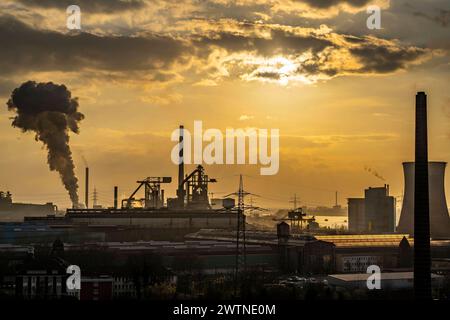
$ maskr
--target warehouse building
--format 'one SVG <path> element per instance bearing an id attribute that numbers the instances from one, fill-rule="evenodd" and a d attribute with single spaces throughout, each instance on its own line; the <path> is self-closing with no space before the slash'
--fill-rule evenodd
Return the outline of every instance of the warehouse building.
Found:
<path id="1" fill-rule="evenodd" d="M 380 273 L 380 286 L 382 290 L 407 290 L 413 288 L 413 284 L 414 276 L 413 272 L 393 272 L 389 273 Z M 354 274 L 333 274 L 328 276 L 327 279 L 329 285 L 351 289 L 367 289 L 367 281 L 371 274 L 365 273 L 358 273 Z M 438 287 L 442 285 L 444 277 L 440 275 L 432 274 L 432 281 L 433 287 Z"/>

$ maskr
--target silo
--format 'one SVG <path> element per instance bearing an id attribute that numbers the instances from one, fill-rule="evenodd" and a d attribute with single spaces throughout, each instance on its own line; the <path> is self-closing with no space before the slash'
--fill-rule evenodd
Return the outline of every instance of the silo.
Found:
<path id="1" fill-rule="evenodd" d="M 431 238 L 441 238 L 450 237 L 450 220 L 446 200 L 444 184 L 444 179 L 446 162 L 428 162 L 429 199 L 430 225 Z M 414 182 L 415 162 L 404 162 L 403 164 L 405 189 L 401 214 L 397 230 L 400 233 L 414 234 Z"/>

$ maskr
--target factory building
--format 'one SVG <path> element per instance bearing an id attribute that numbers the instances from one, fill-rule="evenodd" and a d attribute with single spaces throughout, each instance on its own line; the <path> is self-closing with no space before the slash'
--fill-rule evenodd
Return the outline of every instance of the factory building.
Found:
<path id="1" fill-rule="evenodd" d="M 413 288 L 413 272 L 393 272 L 391 273 L 381 273 L 380 285 L 382 290 L 407 290 Z M 351 289 L 360 289 L 367 290 L 367 283 L 368 277 L 372 274 L 362 273 L 357 273 L 355 274 L 337 274 L 329 275 L 327 278 L 328 283 L 333 286 Z M 443 285 L 444 277 L 440 275 L 432 274 L 433 287 L 437 288 Z"/>
<path id="2" fill-rule="evenodd" d="M 369 265 L 378 265 L 382 271 L 408 270 L 412 270 L 413 263 L 412 263 L 414 243 L 414 239 L 405 234 L 372 234 L 368 235 L 316 235 L 315 239 L 333 244 L 334 248 L 334 270 L 338 273 L 365 273 Z M 450 255 L 450 240 L 433 240 L 431 243 L 431 255 L 436 267 L 432 271 L 443 271 L 447 265 L 441 261 Z"/>
<path id="3" fill-rule="evenodd" d="M 257 245 L 272 249 L 276 256 L 276 260 L 272 264 L 272 269 L 278 269 L 284 272 L 291 272 L 303 274 L 327 274 L 334 271 L 334 263 L 335 259 L 334 252 L 334 244 L 330 242 L 324 241 L 310 235 L 289 234 L 289 225 L 282 221 L 278 226 L 278 233 L 263 231 L 246 231 L 246 239 L 247 249 L 249 245 Z M 213 241 L 221 241 L 234 242 L 236 237 L 236 233 L 228 230 L 210 230 L 204 229 L 195 233 L 185 236 L 189 239 Z"/>
<path id="4" fill-rule="evenodd" d="M 137 181 L 138 187 L 126 198 L 118 199 L 118 187 L 114 186 L 114 204 L 113 208 L 89 207 L 88 197 L 89 179 L 89 169 L 86 167 L 86 195 L 85 204 L 67 210 L 65 217 L 59 217 L 54 214 L 37 217 L 24 217 L 24 223 L 47 226 L 53 228 L 64 228 L 79 229 L 80 233 L 87 229 L 91 231 L 97 230 L 104 234 L 106 241 L 129 241 L 159 239 L 178 239 L 186 234 L 194 232 L 204 228 L 227 229 L 236 229 L 238 224 L 243 225 L 244 218 L 242 210 L 236 207 L 234 198 L 217 199 L 209 200 L 209 183 L 217 183 L 216 179 L 209 177 L 202 166 L 198 165 L 194 170 L 185 176 L 185 171 L 182 144 L 183 140 L 183 127 L 180 126 L 180 148 L 178 172 L 178 184 L 176 198 L 166 198 L 163 186 L 172 182 L 172 177 L 149 177 Z M 139 191 L 143 191 L 144 197 L 139 199 L 137 196 Z M 0 227 L 0 239 L 2 234 Z"/>
<path id="5" fill-rule="evenodd" d="M 0 190 L 0 219 L 5 220 L 9 219 L 14 220 L 21 219 L 27 215 L 37 216 L 42 215 L 54 215 L 57 211 L 57 207 L 53 203 L 49 202 L 45 204 L 18 203 L 13 202 L 12 195 L 9 191 L 5 192 Z"/>
<path id="6" fill-rule="evenodd" d="M 15 286 L 15 296 L 24 299 L 49 299 L 60 298 L 68 294 L 66 287 L 66 280 L 68 276 L 66 269 L 68 265 L 64 260 L 52 257 L 45 259 L 27 259 L 19 266 L 14 278 Z"/>
<path id="7" fill-rule="evenodd" d="M 399 264 L 399 247 L 402 240 L 406 235 L 372 235 L 332 235 L 316 236 L 316 238 L 333 244 L 335 248 L 335 259 L 334 263 L 336 272 L 341 273 L 365 273 L 369 265 L 378 265 L 382 270 L 389 269 L 396 269 Z"/>
<path id="8" fill-rule="evenodd" d="M 354 232 L 359 232 L 365 229 L 366 225 L 365 212 L 365 198 L 348 198 L 348 227 L 349 231 Z"/>
<path id="9" fill-rule="evenodd" d="M 114 278 L 107 275 L 102 275 L 98 276 L 82 277 L 81 280 L 81 289 L 79 293 L 79 300 L 101 301 L 113 299 L 114 295 L 114 288 L 118 286 L 114 282 Z"/>
<path id="10" fill-rule="evenodd" d="M 357 233 L 386 233 L 395 232 L 395 225 L 396 217 L 395 213 L 396 207 L 396 202 L 395 198 L 389 195 L 389 186 L 385 185 L 384 187 L 369 188 L 365 190 L 365 198 L 348 198 L 348 215 L 349 231 Z"/>
<path id="11" fill-rule="evenodd" d="M 66 253 L 83 251 L 109 253 L 114 256 L 114 263 L 117 265 L 125 265 L 129 257 L 136 256 L 149 256 L 158 255 L 162 258 L 161 262 L 163 266 L 172 270 L 178 270 L 182 264 L 183 266 L 194 263 L 201 269 L 204 274 L 220 274 L 233 272 L 235 265 L 235 256 L 236 244 L 230 241 L 202 240 L 170 241 L 153 241 L 121 242 L 105 242 L 77 244 L 65 244 L 64 249 Z M 278 266 L 278 251 L 271 247 L 263 244 L 251 244 L 249 243 L 246 248 L 247 256 L 247 263 L 249 267 L 258 267 L 275 270 Z M 124 281 L 118 273 L 116 281 Z M 113 270 L 114 266 L 109 267 Z"/>

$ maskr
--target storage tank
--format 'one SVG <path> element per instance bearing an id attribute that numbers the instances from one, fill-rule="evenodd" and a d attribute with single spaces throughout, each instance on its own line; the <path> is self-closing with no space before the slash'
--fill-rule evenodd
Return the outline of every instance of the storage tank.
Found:
<path id="1" fill-rule="evenodd" d="M 428 162 L 429 190 L 430 233 L 432 238 L 443 238 L 450 237 L 450 221 L 445 194 L 444 179 L 445 170 L 446 166 L 446 162 Z M 415 162 L 404 162 L 403 164 L 405 189 L 402 208 L 399 223 L 397 229 L 398 233 L 407 233 L 413 236 L 414 232 L 414 182 Z"/>

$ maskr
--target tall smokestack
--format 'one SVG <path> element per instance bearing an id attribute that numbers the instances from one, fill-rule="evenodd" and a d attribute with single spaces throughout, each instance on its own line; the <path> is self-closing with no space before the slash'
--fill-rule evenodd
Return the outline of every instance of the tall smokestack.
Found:
<path id="1" fill-rule="evenodd" d="M 178 202 L 180 206 L 184 207 L 184 188 L 183 184 L 184 176 L 184 142 L 183 144 L 184 136 L 184 126 L 180 124 L 179 130 L 180 134 L 179 139 L 179 144 L 180 148 L 179 153 L 179 160 L 178 184 L 178 188 L 177 192 Z"/>
<path id="2" fill-rule="evenodd" d="M 90 168 L 86 167 L 85 172 L 85 205 L 87 209 L 89 206 L 89 169 Z"/>
<path id="3" fill-rule="evenodd" d="M 415 173 L 414 206 L 414 290 L 416 299 L 431 299 L 431 267 L 430 244 L 430 229 L 429 206 L 428 158 L 427 141 L 427 107 L 426 94 L 423 92 L 418 92 L 416 96 L 416 124 L 415 147 Z"/>
<path id="4" fill-rule="evenodd" d="M 117 209 L 118 207 L 118 186 L 114 186 L 114 209 Z"/>

